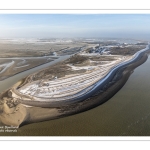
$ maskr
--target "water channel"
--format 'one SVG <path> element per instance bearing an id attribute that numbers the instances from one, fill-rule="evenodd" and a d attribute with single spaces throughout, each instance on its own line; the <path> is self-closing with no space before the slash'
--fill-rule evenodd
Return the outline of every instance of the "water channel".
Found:
<path id="1" fill-rule="evenodd" d="M 85 112 L 71 116 L 53 120 L 35 123 L 26 125 L 20 128 L 17 133 L 10 133 L 5 135 L 17 135 L 30 136 L 34 135 L 41 136 L 39 135 L 46 136 L 103 136 L 150 136 L 150 129 L 149 131 L 150 123 L 150 66 L 150 55 L 146 62 L 134 70 L 132 74 L 129 79 L 120 91 L 117 93 L 109 100 L 103 104 L 95 108 Z M 15 84 L 14 83 L 11 78 L 9 78 L 11 84 Z"/>
<path id="2" fill-rule="evenodd" d="M 10 87 L 16 83 L 16 82 L 29 75 L 43 69 L 44 68 L 48 67 L 59 62 L 69 58 L 70 56 L 71 55 L 66 55 L 64 56 L 60 56 L 59 58 L 52 61 L 48 63 L 41 65 L 25 71 L 17 74 L 4 80 L 0 81 L 0 92 L 2 92 Z"/>

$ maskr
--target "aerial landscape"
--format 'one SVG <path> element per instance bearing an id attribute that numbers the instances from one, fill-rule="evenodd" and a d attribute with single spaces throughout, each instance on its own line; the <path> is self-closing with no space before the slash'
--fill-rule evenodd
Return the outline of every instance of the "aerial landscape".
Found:
<path id="1" fill-rule="evenodd" d="M 150 135 L 149 127 L 150 125 L 150 103 L 149 99 L 150 95 L 149 90 L 150 82 L 149 78 L 150 70 L 149 66 L 150 62 L 149 55 L 150 50 L 149 15 L 147 14 L 140 15 L 136 14 L 85 14 L 33 14 L 0 14 L 0 20 L 2 23 L 0 26 L 0 85 L 0 135 L 5 136 L 13 136 L 17 135 L 22 136 L 42 135 L 57 136 L 82 136 L 86 135 L 91 136 L 136 136 L 140 135 L 143 136 Z"/>

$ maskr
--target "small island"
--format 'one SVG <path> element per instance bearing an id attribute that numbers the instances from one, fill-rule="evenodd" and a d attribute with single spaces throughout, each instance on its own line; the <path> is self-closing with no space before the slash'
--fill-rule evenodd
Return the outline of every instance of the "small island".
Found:
<path id="1" fill-rule="evenodd" d="M 1 93 L 0 98 L 0 119 L 3 124 L 16 126 L 20 126 L 31 123 L 36 122 L 49 120 L 67 116 L 86 111 L 101 104 L 102 104 L 108 100 L 124 85 L 128 78 L 135 68 L 145 62 L 147 58 L 147 52 L 150 46 L 142 43 L 134 44 L 128 44 L 126 43 L 120 44 L 112 42 L 99 42 L 95 43 L 87 42 L 86 43 L 82 41 L 80 45 L 86 44 L 82 47 L 78 48 L 78 51 L 75 52 L 76 47 L 72 52 L 68 59 L 59 62 L 49 67 L 43 69 L 37 72 L 30 75 L 19 81 L 9 89 Z M 61 55 L 69 49 L 65 47 Z M 53 54 L 56 58 L 56 52 L 52 52 L 52 56 Z M 57 57 L 59 57 L 60 53 L 57 53 Z"/>

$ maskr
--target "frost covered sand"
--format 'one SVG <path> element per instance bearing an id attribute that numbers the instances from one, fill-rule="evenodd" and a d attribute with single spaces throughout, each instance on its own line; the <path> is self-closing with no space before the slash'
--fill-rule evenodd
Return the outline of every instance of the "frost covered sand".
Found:
<path id="1" fill-rule="evenodd" d="M 119 63 L 127 61 L 127 60 L 132 58 L 131 56 L 127 57 L 120 56 L 116 56 L 115 58 L 114 56 L 114 61 L 109 61 L 104 62 L 100 61 L 89 61 L 89 65 L 83 66 L 76 66 L 68 64 L 68 65 L 70 68 L 70 70 L 80 70 L 84 69 L 85 71 L 85 73 L 80 74 L 76 74 L 72 76 L 68 77 L 58 78 L 56 76 L 54 80 L 46 81 L 38 80 L 34 82 L 29 83 L 22 87 L 17 91 L 17 93 L 19 92 L 22 96 L 22 98 L 24 97 L 23 95 L 28 95 L 32 96 L 32 99 L 40 101 L 44 101 L 47 100 L 49 101 L 54 100 L 58 101 L 63 99 L 64 96 L 64 100 L 69 99 L 70 99 L 70 95 L 72 98 L 73 96 L 75 97 L 79 95 L 78 93 L 82 94 L 85 92 L 87 92 L 87 90 L 83 90 L 93 85 L 94 84 L 106 75 L 112 67 L 116 66 Z M 106 58 L 109 60 L 109 56 Z M 97 65 L 93 65 L 96 64 L 97 62 Z"/>

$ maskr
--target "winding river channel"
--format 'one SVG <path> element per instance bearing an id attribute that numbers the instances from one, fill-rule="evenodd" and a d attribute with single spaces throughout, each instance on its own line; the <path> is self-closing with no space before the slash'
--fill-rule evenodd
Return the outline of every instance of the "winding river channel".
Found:
<path id="1" fill-rule="evenodd" d="M 15 75 L 4 80 L 0 81 L 0 86 L 1 84 L 0 88 L 0 92 L 2 92 L 7 89 L 9 88 L 16 83 L 16 82 L 29 75 L 42 69 L 50 66 L 66 59 L 70 57 L 70 55 L 64 55 L 66 56 L 61 56 L 57 59 L 54 60 L 50 62 L 36 67 L 25 71 Z"/>

